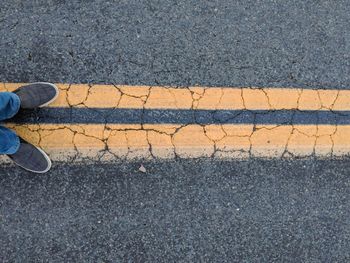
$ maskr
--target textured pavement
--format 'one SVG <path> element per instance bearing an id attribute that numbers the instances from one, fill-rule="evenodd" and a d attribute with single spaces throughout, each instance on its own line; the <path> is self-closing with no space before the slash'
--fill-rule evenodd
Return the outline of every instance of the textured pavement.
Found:
<path id="1" fill-rule="evenodd" d="M 0 262 L 265 262 L 346 262 L 350 260 L 349 179 L 349 158 L 309 159 L 225 161 L 206 159 L 188 159 L 116 162 L 111 164 L 75 165 L 57 162 L 50 173 L 38 176 L 27 173 L 16 167 L 1 165 L 0 170 Z M 350 3 L 346 1 L 235 1 L 68 1 L 61 0 L 36 1 L 3 0 L 0 4 L 0 82 L 47 81 L 65 83 L 99 83 L 186 86 L 190 85 L 213 86 L 301 87 L 309 88 L 350 89 L 350 34 L 348 29 L 350 20 Z M 146 168 L 146 174 L 139 171 L 141 164 Z"/>
<path id="2" fill-rule="evenodd" d="M 1 17 L 0 36 L 0 77 L 1 81 L 26 82 L 41 80 L 68 83 L 110 83 L 143 85 L 169 85 L 252 86 L 281 86 L 349 88 L 350 78 L 350 36 L 348 28 L 350 21 L 350 5 L 347 0 L 327 1 L 302 0 L 283 2 L 270 0 L 262 1 L 194 1 L 159 1 L 155 0 L 141 1 L 130 0 L 106 1 L 102 0 L 88 1 L 43 0 L 35 1 L 4 0 L 0 3 Z"/>
<path id="3" fill-rule="evenodd" d="M 80 166 L 56 165 L 50 174 L 37 176 L 26 173 L 19 169 L 1 168 L 0 187 L 1 239 L 1 262 L 216 262 L 346 262 L 350 260 L 349 244 L 350 240 L 350 197 L 349 161 L 310 160 L 278 161 L 257 160 L 224 162 L 205 160 L 193 161 L 184 160 L 178 161 L 117 163 L 103 166 Z M 146 174 L 138 171 L 141 164 L 146 168 Z"/>

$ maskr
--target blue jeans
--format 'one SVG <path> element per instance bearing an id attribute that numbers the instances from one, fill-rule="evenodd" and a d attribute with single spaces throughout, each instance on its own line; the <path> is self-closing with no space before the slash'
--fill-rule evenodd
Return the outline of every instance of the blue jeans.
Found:
<path id="1" fill-rule="evenodd" d="M 20 101 L 19 97 L 15 94 L 10 92 L 0 92 L 0 121 L 13 117 L 19 110 L 20 106 Z M 18 136 L 12 131 L 0 125 L 0 154 L 14 154 L 18 150 L 20 143 Z"/>

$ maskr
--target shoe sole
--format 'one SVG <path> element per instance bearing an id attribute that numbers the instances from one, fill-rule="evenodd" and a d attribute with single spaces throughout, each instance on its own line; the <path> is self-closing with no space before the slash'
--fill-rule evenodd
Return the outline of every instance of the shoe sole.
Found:
<path id="1" fill-rule="evenodd" d="M 56 100 L 59 94 L 59 90 L 56 85 L 52 84 L 53 83 L 43 82 L 37 82 L 33 83 L 30 84 L 43 84 L 48 85 L 52 87 L 56 90 L 56 95 L 49 101 L 37 107 L 41 108 L 46 106 L 50 104 L 51 103 Z"/>
<path id="2" fill-rule="evenodd" d="M 48 166 L 45 170 L 41 171 L 37 171 L 29 169 L 23 166 L 16 163 L 18 166 L 26 170 L 34 173 L 41 174 L 48 172 L 51 168 L 52 167 L 52 163 L 48 155 L 41 149 L 35 146 L 34 147 L 39 151 L 40 151 L 46 160 L 48 164 Z"/>

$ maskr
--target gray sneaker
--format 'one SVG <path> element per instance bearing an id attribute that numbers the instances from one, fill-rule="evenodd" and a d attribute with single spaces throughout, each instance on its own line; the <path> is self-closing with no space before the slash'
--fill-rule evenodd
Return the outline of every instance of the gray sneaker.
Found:
<path id="1" fill-rule="evenodd" d="M 21 109 L 32 109 L 46 106 L 52 102 L 56 99 L 59 93 L 58 88 L 54 84 L 42 82 L 38 82 L 23 86 L 15 90 L 14 93 L 19 96 L 21 103 Z"/>
<path id="2" fill-rule="evenodd" d="M 20 139 L 20 146 L 18 150 L 15 154 L 9 155 L 8 156 L 19 166 L 31 172 L 38 173 L 44 173 L 50 170 L 51 166 L 51 162 L 50 159 L 44 151 L 27 142 L 21 138 Z"/>

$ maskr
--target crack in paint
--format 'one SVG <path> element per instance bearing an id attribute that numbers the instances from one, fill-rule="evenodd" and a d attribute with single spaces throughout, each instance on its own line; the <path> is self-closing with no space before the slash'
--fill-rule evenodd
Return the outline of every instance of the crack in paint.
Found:
<path id="1" fill-rule="evenodd" d="M 140 125 L 123 125 L 123 127 L 116 128 L 108 122 L 110 114 L 99 114 L 104 121 L 98 136 L 89 131 L 87 126 L 82 124 L 64 125 L 57 125 L 51 128 L 41 124 L 31 125 L 27 124 L 19 125 L 13 125 L 12 128 L 18 129 L 36 139 L 36 144 L 43 148 L 48 147 L 45 143 L 59 131 L 63 131 L 69 134 L 73 146 L 70 161 L 89 159 L 101 161 L 116 158 L 122 159 L 137 158 L 174 158 L 229 157 L 257 157 L 269 156 L 279 158 L 290 157 L 335 156 L 335 148 L 338 144 L 336 138 L 340 131 L 337 120 L 340 113 L 334 110 L 341 96 L 341 91 L 337 91 L 334 97 L 329 99 L 325 90 L 296 89 L 297 98 L 294 107 L 285 108 L 294 111 L 290 120 L 280 124 L 270 125 L 257 125 L 256 121 L 259 114 L 273 114 L 278 107 L 276 103 L 276 98 L 272 99 L 271 89 L 250 87 L 237 89 L 239 97 L 236 108 L 241 108 L 241 112 L 233 116 L 227 117 L 226 122 L 234 119 L 244 112 L 250 112 L 253 117 L 253 123 L 247 126 L 241 131 L 236 130 L 237 134 L 230 133 L 231 126 L 215 116 L 221 108 L 226 92 L 225 88 L 193 87 L 161 87 L 167 90 L 175 108 L 180 109 L 187 107 L 193 111 L 194 123 L 188 123 L 163 127 L 152 126 L 145 121 L 145 110 L 153 107 L 149 105 L 159 103 L 151 98 L 159 88 L 150 86 L 146 89 L 129 89 L 113 84 L 115 91 L 115 98 L 107 98 L 111 111 L 118 110 L 127 101 L 132 101 L 133 105 L 137 105 L 142 108 Z M 293 124 L 297 112 L 303 113 L 305 106 L 305 100 L 312 98 L 316 110 L 327 110 L 334 114 L 336 121 L 333 129 L 327 133 L 319 124 L 319 117 L 317 114 L 317 122 L 312 129 Z M 94 101 L 90 101 L 98 87 L 94 85 L 77 86 L 71 84 L 63 89 L 65 101 L 69 108 L 82 107 L 94 110 Z M 207 125 L 201 124 L 196 110 L 209 103 L 215 105 L 211 117 L 220 123 Z M 252 111 L 253 105 L 256 99 L 260 104 L 265 103 L 268 109 L 265 113 L 261 113 Z M 318 148 L 325 137 L 330 140 L 330 149 L 326 151 Z M 305 140 L 304 149 L 300 150 L 295 140 Z M 120 140 L 121 147 L 113 149 L 112 140 Z M 91 149 L 80 146 L 79 141 L 84 141 L 89 145 L 94 145 Z M 142 143 L 133 141 L 141 138 L 145 141 Z M 186 101 L 181 98 L 191 98 L 187 106 Z M 193 139 L 197 143 L 198 147 L 193 146 Z M 255 96 L 247 95 L 254 92 Z M 318 96 L 311 96 L 314 92 Z"/>

